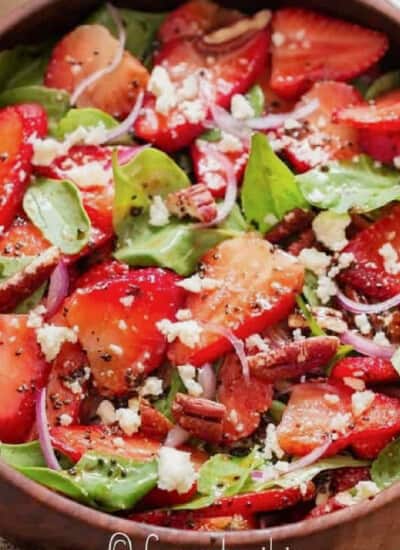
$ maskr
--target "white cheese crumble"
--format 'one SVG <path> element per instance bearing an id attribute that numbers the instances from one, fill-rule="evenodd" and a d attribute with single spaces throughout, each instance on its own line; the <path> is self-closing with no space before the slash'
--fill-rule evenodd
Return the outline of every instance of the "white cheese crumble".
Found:
<path id="1" fill-rule="evenodd" d="M 329 302 L 331 298 L 337 294 L 337 287 L 334 281 L 328 277 L 323 275 L 319 277 L 318 281 L 318 285 L 316 290 L 316 294 L 323 304 L 325 304 Z"/>
<path id="2" fill-rule="evenodd" d="M 265 458 L 270 461 L 274 456 L 279 459 L 283 457 L 285 453 L 280 446 L 278 439 L 275 424 L 269 423 L 267 427 L 264 451 Z"/>
<path id="3" fill-rule="evenodd" d="M 162 447 L 159 452 L 158 467 L 158 488 L 168 491 L 176 491 L 180 494 L 186 493 L 191 489 L 197 478 L 195 470 L 191 461 L 191 454 L 168 447 Z"/>
<path id="4" fill-rule="evenodd" d="M 116 411 L 116 419 L 121 429 L 126 435 L 131 436 L 139 430 L 141 423 L 141 418 L 138 411 L 131 408 L 121 408 Z"/>
<path id="5" fill-rule="evenodd" d="M 260 334 L 254 334 L 246 338 L 245 343 L 246 347 L 250 349 L 255 349 L 262 352 L 269 352 L 270 348 L 266 341 L 262 338 Z"/>
<path id="6" fill-rule="evenodd" d="M 149 376 L 145 381 L 143 385 L 140 390 L 140 396 L 146 396 L 150 395 L 153 396 L 160 396 L 163 392 L 163 380 L 159 378 L 154 376 Z"/>
<path id="7" fill-rule="evenodd" d="M 65 177 L 70 180 L 82 189 L 96 186 L 104 187 L 108 185 L 112 179 L 112 173 L 111 169 L 106 169 L 98 160 L 93 162 L 90 162 L 81 166 L 76 166 L 64 171 Z"/>
<path id="8" fill-rule="evenodd" d="M 356 486 L 351 489 L 339 493 L 335 496 L 335 500 L 340 504 L 344 506 L 350 506 L 354 505 L 371 498 L 375 497 L 380 491 L 378 487 L 374 482 L 370 481 L 359 481 Z"/>
<path id="9" fill-rule="evenodd" d="M 30 311 L 27 321 L 27 327 L 32 328 L 38 328 L 42 326 L 43 322 L 43 316 L 46 312 L 46 308 L 42 305 L 40 305 Z"/>
<path id="10" fill-rule="evenodd" d="M 157 112 L 166 115 L 177 105 L 177 98 L 175 86 L 174 86 L 166 69 L 158 64 L 152 71 L 148 84 L 148 90 L 156 96 L 156 103 L 155 108 Z"/>
<path id="11" fill-rule="evenodd" d="M 325 253 L 321 252 L 314 248 L 304 248 L 300 253 L 298 257 L 299 261 L 305 268 L 319 276 L 324 275 L 326 272 L 331 262 L 331 257 Z"/>
<path id="12" fill-rule="evenodd" d="M 373 338 L 373 342 L 376 344 L 384 346 L 389 346 L 391 345 L 390 342 L 383 331 L 378 331 L 374 336 Z"/>
<path id="13" fill-rule="evenodd" d="M 193 101 L 185 101 L 180 104 L 180 110 L 188 121 L 191 123 L 196 124 L 204 120 L 207 116 L 207 112 L 204 104 L 202 100 L 198 99 Z"/>
<path id="14" fill-rule="evenodd" d="M 225 153 L 230 153 L 241 152 L 243 149 L 243 144 L 239 138 L 227 132 L 222 132 L 221 140 L 217 143 L 217 147 L 220 152 Z"/>
<path id="15" fill-rule="evenodd" d="M 110 425 L 116 422 L 116 413 L 114 405 L 108 400 L 103 400 L 99 405 L 96 412 L 100 419 L 102 424 L 106 425 Z"/>
<path id="16" fill-rule="evenodd" d="M 391 243 L 387 242 L 380 248 L 378 252 L 382 257 L 384 261 L 384 267 L 385 271 L 389 274 L 396 275 L 400 273 L 400 266 L 399 257 L 397 252 Z"/>
<path id="17" fill-rule="evenodd" d="M 372 404 L 375 398 L 375 392 L 368 390 L 364 391 L 356 391 L 352 396 L 352 411 L 355 417 L 361 416 L 364 412 L 368 410 Z"/>
<path id="18" fill-rule="evenodd" d="M 199 274 L 195 274 L 190 277 L 176 283 L 176 285 L 181 287 L 190 292 L 195 293 L 199 293 L 206 290 L 214 290 L 221 287 L 223 283 L 220 280 L 207 277 L 202 277 L 201 278 Z"/>
<path id="19" fill-rule="evenodd" d="M 73 418 L 68 414 L 61 414 L 58 419 L 60 425 L 63 426 L 70 426 L 73 422 Z"/>
<path id="20" fill-rule="evenodd" d="M 354 321 L 356 326 L 363 335 L 367 335 L 371 332 L 372 327 L 368 319 L 368 316 L 364 313 L 360 314 L 358 314 L 354 316 Z"/>
<path id="21" fill-rule="evenodd" d="M 78 339 L 76 330 L 65 327 L 47 324 L 45 324 L 37 329 L 36 330 L 36 338 L 41 348 L 41 350 L 45 357 L 46 361 L 51 362 L 56 358 L 60 351 L 62 346 L 65 342 L 76 343 Z"/>
<path id="22" fill-rule="evenodd" d="M 184 344 L 191 348 L 193 348 L 200 343 L 200 338 L 203 328 L 194 320 L 183 321 L 174 323 L 167 319 L 164 319 L 156 323 L 158 329 L 167 339 L 168 343 L 172 343 L 174 340 L 179 339 Z"/>
<path id="23" fill-rule="evenodd" d="M 339 251 L 343 249 L 348 242 L 346 236 L 345 231 L 347 227 L 351 222 L 351 218 L 347 213 L 341 214 L 329 211 L 320 212 L 313 221 L 312 226 L 318 241 L 324 244 L 329 249 L 335 251 Z"/>
<path id="24" fill-rule="evenodd" d="M 188 392 L 190 396 L 198 397 L 203 394 L 203 389 L 201 385 L 196 380 L 196 375 L 197 371 L 195 367 L 189 364 L 185 364 L 177 367 L 178 372 L 181 379 L 184 385 Z"/>
<path id="25" fill-rule="evenodd" d="M 234 118 L 238 120 L 245 120 L 254 117 L 255 113 L 253 108 L 247 98 L 243 95 L 239 94 L 235 94 L 231 100 L 231 112 Z"/>
<path id="26" fill-rule="evenodd" d="M 167 225 L 169 222 L 170 213 L 166 205 L 161 196 L 155 195 L 149 209 L 149 224 L 153 226 L 159 227 Z"/>

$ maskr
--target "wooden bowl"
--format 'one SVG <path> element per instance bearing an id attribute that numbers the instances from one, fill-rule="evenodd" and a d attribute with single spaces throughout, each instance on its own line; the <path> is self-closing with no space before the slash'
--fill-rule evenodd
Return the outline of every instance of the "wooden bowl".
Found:
<path id="1" fill-rule="evenodd" d="M 29 549 L 102 550 L 122 548 L 152 550 L 202 549 L 285 550 L 400 550 L 400 483 L 382 493 L 373 500 L 320 518 L 280 527 L 254 531 L 215 534 L 184 531 L 147 526 L 101 513 L 78 504 L 40 486 L 0 462 L 0 534 Z M 42 37 L 46 33 L 64 29 L 78 21 L 97 4 L 97 0 L 28 0 L 25 6 L 20 7 L 0 21 L 0 48 Z M 295 0 L 284 3 L 324 9 L 331 13 L 346 17 L 386 32 L 395 44 L 400 43 L 400 9 L 390 2 L 383 0 Z M 166 0 L 131 0 L 129 5 L 136 8 L 158 10 L 173 7 L 177 2 Z M 257 9 L 266 5 L 274 7 L 284 2 L 277 1 L 253 0 L 251 9 Z M 246 1 L 225 1 L 230 6 L 246 8 Z M 111 539 L 114 533 L 123 533 Z"/>

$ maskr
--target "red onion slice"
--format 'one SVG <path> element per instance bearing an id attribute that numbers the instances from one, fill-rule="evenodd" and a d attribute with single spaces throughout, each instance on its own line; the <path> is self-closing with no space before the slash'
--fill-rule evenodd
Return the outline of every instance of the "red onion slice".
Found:
<path id="1" fill-rule="evenodd" d="M 70 100 L 71 105 L 75 105 L 77 101 L 84 91 L 104 76 L 114 71 L 118 66 L 121 63 L 124 52 L 126 39 L 126 33 L 121 19 L 117 9 L 108 2 L 107 8 L 117 28 L 119 45 L 112 62 L 107 66 L 96 71 L 80 82 L 72 94 Z"/>
<path id="2" fill-rule="evenodd" d="M 62 259 L 57 265 L 51 275 L 46 305 L 46 318 L 51 318 L 59 309 L 65 298 L 67 297 L 69 289 L 69 275 L 67 267 Z"/>
<path id="3" fill-rule="evenodd" d="M 387 300 L 378 303 L 372 304 L 366 304 L 360 303 L 349 298 L 342 292 L 338 289 L 337 296 L 338 300 L 344 309 L 353 313 L 360 314 L 360 313 L 371 314 L 377 314 L 388 310 L 400 304 L 400 293 L 391 298 Z"/>
<path id="4" fill-rule="evenodd" d="M 189 439 L 190 435 L 189 433 L 178 425 L 176 425 L 170 430 L 164 443 L 164 446 L 176 448 L 182 445 Z"/>
<path id="5" fill-rule="evenodd" d="M 215 397 L 217 384 L 215 372 L 211 364 L 206 363 L 199 371 L 198 377 L 198 381 L 203 389 L 203 398 L 213 400 Z"/>
<path id="6" fill-rule="evenodd" d="M 249 366 L 245 352 L 245 347 L 243 342 L 229 329 L 217 325 L 204 323 L 203 326 L 204 328 L 222 336 L 228 340 L 232 346 L 241 364 L 244 378 L 248 381 L 250 380 L 250 373 Z"/>
<path id="7" fill-rule="evenodd" d="M 150 143 L 145 145 L 129 147 L 127 146 L 119 147 L 117 152 L 118 154 L 118 164 L 123 165 L 129 163 L 133 158 L 143 150 L 151 147 Z M 108 165 L 111 166 L 111 163 Z"/>
<path id="8" fill-rule="evenodd" d="M 362 354 L 367 356 L 388 359 L 392 357 L 396 350 L 395 346 L 388 346 L 377 344 L 370 339 L 362 336 L 353 332 L 348 330 L 341 335 L 341 339 L 342 343 L 350 345 L 357 351 Z"/>
<path id="9" fill-rule="evenodd" d="M 47 418 L 46 407 L 46 387 L 36 393 L 36 420 L 39 438 L 39 442 L 46 462 L 49 468 L 55 470 L 61 470 L 61 467 L 56 457 L 51 441 Z"/>
<path id="10" fill-rule="evenodd" d="M 291 112 L 285 113 L 271 114 L 261 117 L 250 119 L 247 122 L 248 127 L 254 130 L 271 130 L 276 129 L 283 125 L 285 121 L 290 119 L 299 120 L 303 119 L 312 114 L 319 106 L 319 99 L 314 99 L 310 101 Z"/>
<path id="11" fill-rule="evenodd" d="M 116 127 L 107 131 L 104 139 L 103 143 L 111 142 L 116 140 L 125 134 L 130 131 L 136 120 L 139 114 L 143 104 L 144 92 L 140 91 L 136 100 L 135 104 L 132 109 L 129 115 Z"/>
<path id="12" fill-rule="evenodd" d="M 251 137 L 251 131 L 243 122 L 239 121 L 233 117 L 230 113 L 221 107 L 215 104 L 211 104 L 210 111 L 212 118 L 213 122 L 212 127 L 217 127 L 224 132 L 228 133 L 238 138 L 248 145 Z"/>

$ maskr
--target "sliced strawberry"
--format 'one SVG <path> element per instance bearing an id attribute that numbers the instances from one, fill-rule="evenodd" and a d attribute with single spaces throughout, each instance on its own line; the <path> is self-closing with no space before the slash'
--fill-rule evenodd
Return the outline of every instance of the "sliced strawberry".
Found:
<path id="1" fill-rule="evenodd" d="M 375 130 L 364 129 L 360 129 L 358 133 L 360 146 L 362 151 L 377 161 L 388 164 L 392 163 L 396 157 L 400 157 L 400 132 L 379 132 Z"/>
<path id="2" fill-rule="evenodd" d="M 191 147 L 191 155 L 196 178 L 199 183 L 204 183 L 215 197 L 224 197 L 227 183 L 226 167 L 219 161 L 219 155 L 224 155 L 227 161 L 231 163 L 235 175 L 238 182 L 241 182 L 245 170 L 249 155 L 249 147 L 243 143 L 241 150 L 224 153 L 220 149 L 219 142 L 207 142 L 198 138 Z"/>
<path id="3" fill-rule="evenodd" d="M 356 485 L 361 481 L 365 481 L 370 479 L 370 471 L 369 467 L 359 467 L 355 468 L 342 468 L 332 471 L 331 476 L 331 488 L 334 493 L 336 493 L 349 490 Z"/>
<path id="4" fill-rule="evenodd" d="M 56 426 L 60 424 L 60 419 L 61 415 L 68 415 L 74 424 L 79 423 L 79 413 L 82 401 L 86 393 L 89 373 L 87 369 L 88 365 L 87 357 L 78 343 L 74 344 L 68 342 L 63 344 L 60 352 L 55 359 L 52 364 L 47 387 L 47 412 L 48 422 L 50 426 Z"/>
<path id="5" fill-rule="evenodd" d="M 359 106 L 349 107 L 338 110 L 335 116 L 336 121 L 358 128 L 364 128 L 380 132 L 385 131 L 391 132 L 400 130 L 400 90 L 394 90 L 372 101 L 363 104 Z"/>
<path id="6" fill-rule="evenodd" d="M 375 459 L 384 448 L 390 443 L 394 436 L 390 435 L 377 436 L 375 435 L 372 439 L 368 438 L 363 439 L 352 444 L 352 449 L 355 454 L 361 459 L 367 460 L 371 460 Z"/>
<path id="7" fill-rule="evenodd" d="M 119 43 L 106 28 L 100 25 L 83 25 L 77 27 L 63 38 L 54 49 L 45 76 L 45 84 L 52 88 L 63 89 L 72 93 L 82 81 L 98 70 L 104 69 L 114 60 L 119 48 Z M 126 116 L 131 110 L 136 101 L 139 91 L 146 88 L 148 77 L 148 71 L 140 62 L 129 53 L 125 51 L 119 65 L 115 70 L 99 79 L 80 95 L 77 102 L 77 107 L 95 107 L 119 118 Z"/>
<path id="8" fill-rule="evenodd" d="M 157 111 L 155 95 L 150 94 L 145 98 L 143 113 L 136 121 L 135 132 L 137 136 L 168 152 L 175 151 L 187 146 L 203 131 L 208 112 L 210 101 L 227 108 L 233 95 L 247 91 L 265 66 L 269 45 L 269 35 L 264 29 L 252 34 L 244 43 L 239 39 L 238 45 L 232 44 L 230 48 L 222 53 L 210 50 L 201 40 L 179 39 L 169 42 L 162 49 L 156 60 L 156 67 L 160 65 L 166 70 L 178 94 L 183 91 L 183 82 L 189 76 L 197 80 L 198 92 L 189 100 L 181 101 L 165 114 Z M 206 88 L 207 98 L 203 94 L 201 87 Z M 184 63 L 185 70 L 178 71 Z"/>
<path id="9" fill-rule="evenodd" d="M 115 260 L 110 260 L 108 261 L 104 261 L 94 266 L 80 276 L 77 280 L 74 288 L 88 287 L 97 285 L 101 286 L 106 281 L 123 279 L 129 277 L 130 269 L 128 265 Z"/>
<path id="10" fill-rule="evenodd" d="M 35 415 L 35 400 L 36 390 L 42 388 L 45 383 L 49 366 L 44 360 L 36 340 L 34 329 L 27 327 L 27 315 L 0 315 L 0 368 L 1 372 L 0 381 L 1 402 L 0 407 L 0 440 L 9 443 L 21 443 L 26 440 L 33 426 Z"/>
<path id="11" fill-rule="evenodd" d="M 360 75 L 371 67 L 384 55 L 388 48 L 388 38 L 381 33 L 338 19 L 329 17 L 309 10 L 294 8 L 286 8 L 276 11 L 273 22 L 273 38 L 271 87 L 280 96 L 287 98 L 297 97 L 309 88 L 313 82 L 324 80 L 334 80 L 345 81 Z"/>
<path id="12" fill-rule="evenodd" d="M 15 105 L 15 108 L 22 117 L 26 134 L 29 136 L 35 135 L 37 137 L 42 138 L 46 137 L 48 130 L 48 120 L 47 113 L 41 104 L 33 103 L 21 103 L 23 104 Z"/>
<path id="13" fill-rule="evenodd" d="M 143 399 L 140 402 L 141 430 L 143 434 L 149 437 L 160 438 L 162 439 L 166 437 L 168 433 L 173 426 L 172 422 L 165 416 L 151 405 L 147 400 Z"/>
<path id="14" fill-rule="evenodd" d="M 191 348 L 177 340 L 169 347 L 168 355 L 173 364 L 178 365 L 189 363 L 198 366 L 213 361 L 231 349 L 231 345 L 228 340 L 220 331 L 229 329 L 240 338 L 244 338 L 252 334 L 257 333 L 285 318 L 293 307 L 296 294 L 301 290 L 303 281 L 303 268 L 293 257 L 279 250 L 273 250 L 270 244 L 254 234 L 248 234 L 244 236 L 225 241 L 207 253 L 202 260 L 202 273 L 206 277 L 216 280 L 215 289 L 189 294 L 184 307 L 191 311 L 192 319 L 200 323 L 203 329 L 199 336 L 199 343 Z"/>
<path id="15" fill-rule="evenodd" d="M 240 362 L 234 354 L 230 354 L 226 358 L 219 372 L 219 386 L 217 395 L 218 399 L 227 409 L 223 427 L 223 437 L 225 442 L 232 442 L 246 437 L 250 435 L 255 431 L 259 424 L 261 414 L 269 409 L 272 401 L 273 386 L 255 378 L 248 380 L 244 378 Z"/>
<path id="16" fill-rule="evenodd" d="M 337 379 L 343 379 L 347 377 L 359 379 L 369 384 L 399 382 L 399 374 L 394 368 L 390 360 L 381 358 L 365 357 L 347 357 L 336 363 L 331 373 L 331 377 Z"/>
<path id="17" fill-rule="evenodd" d="M 351 158 L 360 152 L 357 131 L 345 125 L 332 122 L 332 115 L 338 107 L 356 104 L 362 100 L 358 91 L 353 87 L 344 83 L 327 81 L 314 84 L 310 91 L 304 95 L 299 103 L 295 108 L 300 108 L 312 101 L 318 100 L 318 106 L 315 110 L 292 129 L 284 128 L 279 134 L 288 144 L 283 151 L 298 172 L 303 172 L 333 159 L 341 160 Z"/>
<path id="18" fill-rule="evenodd" d="M 209 0 L 191 0 L 169 13 L 160 27 L 158 33 L 158 37 L 161 43 L 165 43 L 177 38 L 191 37 L 200 36 L 206 33 L 234 22 L 244 16 L 236 10 L 228 10 Z"/>
<path id="19" fill-rule="evenodd" d="M 318 518 L 334 512 L 340 510 L 344 509 L 346 506 L 337 500 L 333 497 L 329 498 L 327 502 L 319 505 L 313 508 L 307 517 L 309 519 Z"/>
<path id="20" fill-rule="evenodd" d="M 134 387 L 137 378 L 147 374 L 159 366 L 164 356 L 167 341 L 155 324 L 163 319 L 173 319 L 184 298 L 184 291 L 175 284 L 179 279 L 175 274 L 161 269 L 149 268 L 129 271 L 122 279 L 110 280 L 106 278 L 96 284 L 78 289 L 66 302 L 66 318 L 69 324 L 79 328 L 79 340 L 87 354 L 94 379 L 99 390 L 114 395 L 124 394 Z"/>
<path id="21" fill-rule="evenodd" d="M 39 229 L 23 216 L 17 216 L 7 231 L 0 236 L 0 255 L 9 256 L 35 256 L 46 250 L 50 245 Z"/>
<path id="22" fill-rule="evenodd" d="M 248 514 L 244 516 L 238 514 L 213 518 L 209 517 L 202 517 L 201 510 L 193 512 L 172 512 L 169 510 L 159 509 L 135 513 L 130 516 L 130 519 L 137 522 L 164 527 L 187 530 L 204 531 L 247 530 L 257 528 L 258 524 L 254 516 Z"/>
<path id="23" fill-rule="evenodd" d="M 196 498 L 197 488 L 196 482 L 187 493 L 181 494 L 176 491 L 169 491 L 158 489 L 159 488 L 154 489 L 144 497 L 140 504 L 144 509 L 150 508 L 165 508 L 185 504 Z"/>
<path id="24" fill-rule="evenodd" d="M 370 297 L 379 300 L 389 298 L 400 292 L 400 273 L 396 273 L 396 269 L 392 270 L 386 261 L 386 270 L 382 249 L 386 245 L 391 245 L 398 254 L 400 250 L 400 205 L 395 205 L 390 213 L 357 234 L 343 251 L 354 255 L 354 261 L 351 267 L 341 273 L 339 277 L 342 282 Z"/>
<path id="25" fill-rule="evenodd" d="M 260 86 L 264 94 L 265 102 L 264 108 L 266 113 L 280 113 L 289 112 L 293 110 L 295 106 L 295 101 L 291 99 L 286 99 L 276 94 L 276 92 L 272 89 L 271 84 L 271 71 L 270 62 L 268 64 L 257 79 L 255 84 Z"/>

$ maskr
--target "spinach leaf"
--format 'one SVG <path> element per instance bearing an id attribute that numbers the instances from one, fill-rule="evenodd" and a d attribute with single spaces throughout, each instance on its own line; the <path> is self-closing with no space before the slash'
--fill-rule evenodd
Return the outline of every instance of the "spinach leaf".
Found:
<path id="1" fill-rule="evenodd" d="M 313 316 L 309 308 L 303 299 L 299 294 L 296 298 L 297 304 L 301 312 L 305 318 L 308 324 L 308 326 L 313 336 L 324 336 L 326 335 L 322 328 L 318 324 L 317 320 Z"/>
<path id="2" fill-rule="evenodd" d="M 96 108 L 89 108 L 75 109 L 75 108 L 68 111 L 66 115 L 59 121 L 55 133 L 55 137 L 62 142 L 66 135 L 73 132 L 80 127 L 89 128 L 98 126 L 99 124 L 103 124 L 106 129 L 111 129 L 118 126 L 118 122 L 110 115 Z"/>
<path id="3" fill-rule="evenodd" d="M 246 95 L 246 97 L 253 109 L 255 114 L 254 117 L 258 117 L 262 115 L 264 111 L 265 101 L 265 95 L 260 85 L 254 85 L 249 91 Z"/>
<path id="4" fill-rule="evenodd" d="M 375 99 L 379 96 L 400 87 L 400 70 L 394 70 L 396 71 L 389 72 L 383 75 L 376 79 L 368 89 L 365 96 L 366 100 L 370 101 Z"/>
<path id="5" fill-rule="evenodd" d="M 38 85 L 43 84 L 43 78 L 46 66 L 50 57 L 52 45 L 50 41 L 38 45 L 18 46 L 12 49 L 0 51 L 0 90 L 16 88 L 23 86 Z"/>
<path id="6" fill-rule="evenodd" d="M 213 128 L 209 130 L 208 130 L 202 134 L 199 138 L 201 140 L 209 142 L 217 142 L 221 141 L 222 137 L 222 131 L 218 128 Z"/>
<path id="7" fill-rule="evenodd" d="M 172 371 L 170 385 L 167 395 L 158 400 L 154 403 L 154 407 L 171 421 L 175 420 L 174 419 L 172 413 L 172 405 L 174 401 L 175 397 L 177 393 L 186 393 L 185 387 L 179 375 L 178 371 L 175 369 Z"/>
<path id="8" fill-rule="evenodd" d="M 79 191 L 73 183 L 66 180 L 61 181 L 41 178 L 30 185 L 24 196 L 23 205 L 24 211 L 35 226 L 39 228 L 47 239 L 64 253 L 69 254 L 76 254 L 88 243 L 91 228 L 90 221 L 83 207 Z"/>
<path id="9" fill-rule="evenodd" d="M 47 112 L 49 123 L 49 128 L 52 133 L 56 130 L 58 122 L 64 115 L 69 108 L 69 95 L 66 91 L 53 89 L 38 85 L 31 85 L 11 89 L 3 91 L 0 95 L 0 107 L 21 103 L 34 102 L 41 104 Z"/>
<path id="10" fill-rule="evenodd" d="M 0 443 L 0 458 L 9 465 L 15 467 L 41 467 L 46 466 L 46 463 L 42 453 L 40 445 L 38 441 L 34 441 L 29 443 L 19 444 L 10 444 Z"/>
<path id="11" fill-rule="evenodd" d="M 126 44 L 126 49 L 142 61 L 145 61 L 151 50 L 156 37 L 157 30 L 165 18 L 165 14 L 161 13 L 150 13 L 126 9 L 118 9 L 119 13 L 124 23 L 127 37 Z M 116 27 L 107 9 L 103 6 L 88 18 L 88 23 L 95 23 L 100 24 L 106 27 L 116 36 Z"/>
<path id="12" fill-rule="evenodd" d="M 18 305 L 15 309 L 15 313 L 24 314 L 28 313 L 40 303 L 44 296 L 47 288 L 47 282 L 45 282 L 36 290 L 29 296 L 22 301 Z"/>
<path id="13" fill-rule="evenodd" d="M 286 408 L 286 404 L 278 400 L 273 400 L 270 407 L 268 412 L 269 414 L 272 418 L 275 423 L 279 423 L 281 420 L 283 416 L 284 412 Z"/>
<path id="14" fill-rule="evenodd" d="M 381 452 L 373 463 L 371 469 L 371 479 L 377 484 L 379 488 L 384 489 L 389 487 L 400 480 L 400 439 L 397 439 L 385 447 Z"/>
<path id="15" fill-rule="evenodd" d="M 5 281 L 15 274 L 21 271 L 35 259 L 35 257 L 31 256 L 9 257 L 11 256 L 0 256 L 0 283 Z"/>
<path id="16" fill-rule="evenodd" d="M 275 154 L 269 144 L 267 138 L 264 134 L 258 133 L 252 137 L 251 151 L 244 178 L 241 194 L 242 208 L 247 221 L 256 225 L 261 232 L 265 232 L 278 222 L 289 211 L 297 207 L 303 208 L 308 207 L 299 189 L 294 175 L 290 170 Z"/>
<path id="17" fill-rule="evenodd" d="M 312 307 L 316 307 L 322 305 L 318 297 L 316 292 L 318 285 L 318 279 L 316 275 L 307 269 L 305 272 L 305 280 L 302 292 L 308 303 Z"/>
<path id="18" fill-rule="evenodd" d="M 377 209 L 394 200 L 400 198 L 400 173 L 388 167 L 377 166 L 371 158 L 363 155 L 355 163 L 353 160 L 337 162 L 331 162 L 323 167 L 318 167 L 296 177 L 302 192 L 308 202 L 322 209 L 328 209 L 338 213 L 345 213 L 351 210 L 359 212 L 366 212 Z"/>

